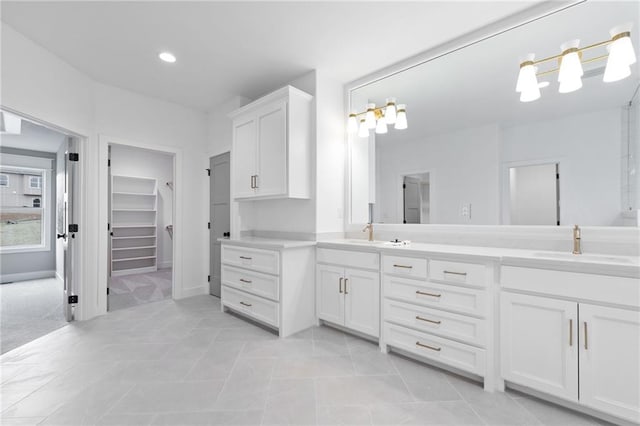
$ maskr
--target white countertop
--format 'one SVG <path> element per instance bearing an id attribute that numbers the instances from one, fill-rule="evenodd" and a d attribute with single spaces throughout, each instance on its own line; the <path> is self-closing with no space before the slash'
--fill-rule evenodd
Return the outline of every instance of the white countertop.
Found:
<path id="1" fill-rule="evenodd" d="M 256 237 L 243 237 L 239 239 L 219 238 L 218 240 L 223 244 L 247 247 L 269 249 L 283 249 L 315 246 L 317 242 L 313 241 L 295 240 L 276 239 Z"/>
<path id="2" fill-rule="evenodd" d="M 427 255 L 437 257 L 441 255 L 456 257 L 463 261 L 495 261 L 507 266 L 515 266 L 539 268 L 596 274 L 620 276 L 634 278 L 640 278 L 640 258 L 632 256 L 588 254 L 574 255 L 568 252 L 559 252 L 525 249 L 518 249 L 421 243 L 413 243 L 401 246 L 394 246 L 382 241 L 369 242 L 365 240 L 351 240 L 334 240 L 318 242 L 318 247 L 335 248 L 349 248 L 361 250 L 381 252 L 387 254 L 412 255 Z"/>

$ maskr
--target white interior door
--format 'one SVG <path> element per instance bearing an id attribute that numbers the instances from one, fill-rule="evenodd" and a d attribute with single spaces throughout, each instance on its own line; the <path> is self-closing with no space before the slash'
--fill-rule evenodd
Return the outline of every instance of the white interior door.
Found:
<path id="1" fill-rule="evenodd" d="M 559 225 L 559 206 L 558 181 L 559 177 L 557 164 L 548 164 L 524 166 L 509 168 L 510 206 L 510 225 Z"/>
<path id="2" fill-rule="evenodd" d="M 580 332 L 580 399 L 582 403 L 596 409 L 604 411 L 636 423 L 640 423 L 640 312 L 585 304 L 579 304 Z"/>
<path id="3" fill-rule="evenodd" d="M 404 223 L 420 223 L 421 201 L 421 195 L 420 180 L 406 176 L 403 181 L 403 187 Z"/>
<path id="4" fill-rule="evenodd" d="M 345 294 L 345 326 L 355 330 L 378 338 L 380 334 L 379 316 L 380 310 L 380 291 L 379 274 L 376 272 L 346 269 L 344 288 Z"/>
<path id="5" fill-rule="evenodd" d="M 260 196 L 279 195 L 287 193 L 287 142 L 286 119 L 287 103 L 283 102 L 258 113 L 257 121 L 258 125 L 258 163 L 257 192 Z"/>
<path id="6" fill-rule="evenodd" d="M 62 232 L 56 236 L 63 241 L 64 263 L 64 291 L 63 298 L 64 313 L 67 321 L 72 321 L 74 318 L 74 307 L 76 302 L 71 301 L 71 297 L 75 295 L 74 290 L 73 263 L 73 251 L 76 231 L 70 227 L 76 224 L 74 210 L 74 203 L 76 186 L 75 181 L 77 174 L 77 164 L 78 142 L 73 138 L 69 138 L 67 149 L 65 154 L 64 195 L 64 224 Z"/>
<path id="7" fill-rule="evenodd" d="M 221 244 L 217 239 L 230 236 L 230 154 L 226 153 L 210 158 L 210 267 L 210 294 L 219 297 L 221 296 Z"/>
<path id="8" fill-rule="evenodd" d="M 500 318 L 501 336 L 502 377 L 506 380 L 566 399 L 574 401 L 578 400 L 578 327 L 577 303 L 534 296 L 501 292 L 501 314 Z"/>
<path id="9" fill-rule="evenodd" d="M 319 318 L 340 325 L 344 325 L 344 268 L 322 265 L 318 265 L 317 270 L 317 278 L 316 282 L 317 288 L 317 314 Z"/>

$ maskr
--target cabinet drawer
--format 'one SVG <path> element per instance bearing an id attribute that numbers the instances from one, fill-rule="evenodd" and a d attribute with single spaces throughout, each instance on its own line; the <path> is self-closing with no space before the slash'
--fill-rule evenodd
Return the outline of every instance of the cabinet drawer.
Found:
<path id="1" fill-rule="evenodd" d="M 484 377 L 485 369 L 485 350 L 424 333 L 404 327 L 392 324 L 385 323 L 384 328 L 384 338 L 387 345 L 418 355 L 425 358 L 436 360 L 443 363 Z"/>
<path id="2" fill-rule="evenodd" d="M 221 280 L 223 284 L 260 296 L 268 298 L 276 301 L 279 300 L 279 278 L 276 276 L 254 272 L 226 265 L 223 265 L 221 269 Z"/>
<path id="3" fill-rule="evenodd" d="M 386 297 L 419 304 L 426 306 L 453 310 L 460 313 L 481 316 L 485 317 L 486 307 L 486 296 L 483 291 L 470 289 L 459 287 L 389 276 L 383 276 L 385 294 Z"/>
<path id="4" fill-rule="evenodd" d="M 386 299 L 384 303 L 384 320 L 425 332 L 436 334 L 443 337 L 456 339 L 471 344 L 484 347 L 486 338 L 486 329 L 485 320 L 475 318 L 451 313 L 443 311 Z"/>
<path id="5" fill-rule="evenodd" d="M 417 258 L 396 256 L 384 255 L 383 258 L 383 269 L 384 273 L 404 276 L 416 278 L 427 278 L 427 258 Z"/>
<path id="6" fill-rule="evenodd" d="M 458 262 L 434 260 L 429 260 L 430 279 L 457 284 L 461 284 L 477 286 L 486 286 L 486 277 L 487 271 L 485 265 Z"/>
<path id="7" fill-rule="evenodd" d="M 222 289 L 222 303 L 227 306 L 240 312 L 241 313 L 278 328 L 279 324 L 279 304 L 275 302 L 258 297 L 245 292 L 233 289 L 223 284 Z"/>
<path id="8" fill-rule="evenodd" d="M 260 272 L 275 274 L 279 274 L 279 252 L 271 250 L 267 250 L 224 245 L 223 243 L 221 255 L 222 257 L 222 263 L 227 265 L 238 266 Z"/>
<path id="9" fill-rule="evenodd" d="M 378 253 L 352 251 L 348 250 L 329 249 L 325 248 L 319 248 L 317 251 L 317 262 L 324 263 L 366 269 L 379 269 L 379 257 Z"/>

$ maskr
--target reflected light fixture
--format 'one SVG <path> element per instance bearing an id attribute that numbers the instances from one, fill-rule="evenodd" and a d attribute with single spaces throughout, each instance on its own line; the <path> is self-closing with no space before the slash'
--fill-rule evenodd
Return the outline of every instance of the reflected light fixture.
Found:
<path id="1" fill-rule="evenodd" d="M 520 63 L 520 69 L 516 85 L 516 92 L 520 94 L 520 102 L 529 102 L 540 98 L 540 88 L 545 87 L 542 83 L 538 83 L 538 77 L 549 75 L 557 72 L 558 89 L 559 93 L 569 93 L 579 90 L 582 86 L 583 64 L 600 61 L 607 60 L 603 81 L 607 83 L 621 80 L 631 75 L 630 66 L 636 63 L 636 56 L 631 39 L 630 25 L 616 27 L 610 30 L 611 39 L 589 45 L 582 48 L 579 47 L 579 40 L 572 40 L 562 44 L 560 54 L 535 61 L 533 54 L 529 54 Z M 596 56 L 585 58 L 585 52 L 593 50 L 599 48 L 606 48 L 606 52 Z M 542 71 L 539 70 L 539 65 L 558 62 L 558 67 Z"/>
<path id="2" fill-rule="evenodd" d="M 394 125 L 394 128 L 400 130 L 407 128 L 406 105 L 400 104 L 396 105 L 396 98 L 387 98 L 384 107 L 376 107 L 374 103 L 368 103 L 364 112 L 351 112 L 348 117 L 347 126 L 348 133 L 353 134 L 357 133 L 361 137 L 369 137 L 369 129 L 375 129 L 375 133 L 380 134 L 384 134 L 388 132 L 388 125 Z"/>

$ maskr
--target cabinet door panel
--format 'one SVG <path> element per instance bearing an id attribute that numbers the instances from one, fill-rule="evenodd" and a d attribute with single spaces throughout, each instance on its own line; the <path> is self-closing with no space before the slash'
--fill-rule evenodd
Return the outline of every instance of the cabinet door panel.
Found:
<path id="1" fill-rule="evenodd" d="M 258 165 L 257 192 L 259 196 L 270 196 L 283 195 L 287 193 L 287 135 L 286 126 L 287 116 L 286 112 L 287 106 L 287 102 L 282 102 L 259 112 L 257 117 L 258 133 Z"/>
<path id="2" fill-rule="evenodd" d="M 506 380 L 566 399 L 574 401 L 578 401 L 578 366 L 577 303 L 532 296 L 501 292 L 501 342 L 502 376 Z"/>
<path id="3" fill-rule="evenodd" d="M 257 153 L 256 122 L 254 118 L 239 120 L 234 121 L 234 134 L 232 158 L 232 165 L 234 198 L 244 198 L 254 196 L 255 191 L 252 187 L 252 176 L 256 174 L 256 165 Z"/>
<path id="4" fill-rule="evenodd" d="M 378 338 L 380 334 L 379 314 L 380 310 L 380 291 L 379 274 L 375 272 L 347 269 L 345 276 L 345 326 L 352 329 Z"/>
<path id="5" fill-rule="evenodd" d="M 583 304 L 579 304 L 580 332 L 580 398 L 581 403 L 640 424 L 640 312 Z M 585 323 L 587 324 L 586 337 L 585 342 Z"/>
<path id="6" fill-rule="evenodd" d="M 344 297 L 343 288 L 344 290 L 343 278 L 344 268 L 322 265 L 317 266 L 316 292 L 317 314 L 319 318 L 340 325 L 344 325 Z"/>

